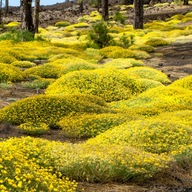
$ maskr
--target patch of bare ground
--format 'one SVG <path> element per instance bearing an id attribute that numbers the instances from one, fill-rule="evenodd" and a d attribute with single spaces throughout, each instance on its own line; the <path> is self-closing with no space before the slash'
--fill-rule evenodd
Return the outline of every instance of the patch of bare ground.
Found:
<path id="1" fill-rule="evenodd" d="M 162 72 L 166 73 L 172 82 L 178 79 L 192 74 L 192 41 L 188 43 L 177 44 L 165 47 L 160 47 L 156 49 L 155 53 L 151 54 L 152 56 L 151 58 L 144 60 L 145 65 L 148 66 L 155 68 L 162 71 Z"/>

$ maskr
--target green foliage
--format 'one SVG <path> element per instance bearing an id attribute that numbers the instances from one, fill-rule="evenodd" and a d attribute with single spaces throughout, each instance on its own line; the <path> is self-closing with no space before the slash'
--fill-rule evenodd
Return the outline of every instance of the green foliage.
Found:
<path id="1" fill-rule="evenodd" d="M 0 40 L 11 40 L 15 42 L 29 41 L 33 41 L 34 40 L 34 36 L 33 33 L 29 32 L 28 30 L 24 30 L 13 28 L 12 28 L 7 32 L 5 33 L 0 36 Z"/>
<path id="2" fill-rule="evenodd" d="M 29 97 L 15 102 L 8 106 L 0 110 L 0 122 L 4 122 L 4 121 L 12 123 L 17 125 L 29 122 L 36 123 L 45 123 L 48 125 L 55 126 L 56 124 L 62 117 L 71 113 L 84 112 L 92 112 L 99 113 L 111 111 L 104 106 L 104 101 L 97 97 L 85 95 L 73 95 L 57 96 L 39 95 Z"/>
<path id="3" fill-rule="evenodd" d="M 114 16 L 114 20 L 117 22 L 119 22 L 124 25 L 125 23 L 126 18 L 120 13 L 121 12 L 116 11 Z"/>
<path id="4" fill-rule="evenodd" d="M 16 61 L 14 62 L 13 62 L 10 64 L 16 67 L 25 68 L 32 68 L 30 67 L 36 66 L 36 64 L 32 62 L 28 61 Z"/>
<path id="5" fill-rule="evenodd" d="M 65 27 L 70 25 L 71 24 L 67 21 L 62 21 L 58 22 L 54 25 L 57 27 Z"/>
<path id="6" fill-rule="evenodd" d="M 116 41 L 114 40 L 112 44 L 117 45 L 115 46 L 120 46 L 124 48 L 129 48 L 134 42 L 134 35 L 130 34 L 131 35 L 124 34 L 118 39 L 120 40 Z"/>
<path id="7" fill-rule="evenodd" d="M 93 137 L 107 130 L 120 124 L 121 124 L 127 120 L 127 118 L 124 114 L 120 113 L 118 114 L 104 113 L 102 114 L 80 114 L 63 117 L 59 123 L 58 124 L 62 129 L 62 133 L 66 136 L 71 137 L 75 137 L 79 138 L 84 137 Z"/>
<path id="8" fill-rule="evenodd" d="M 40 135 L 44 133 L 49 129 L 48 125 L 47 125 L 44 123 L 36 123 L 29 122 L 21 124 L 18 127 L 20 131 L 29 135 Z"/>
<path id="9" fill-rule="evenodd" d="M 131 68 L 126 70 L 125 73 L 126 74 L 129 76 L 135 76 L 139 78 L 151 79 L 152 80 L 158 81 L 162 83 L 170 83 L 170 81 L 165 73 L 162 72 L 156 69 L 148 67 L 133 67 Z"/>
<path id="10" fill-rule="evenodd" d="M 88 141 L 88 143 L 93 145 L 96 143 L 109 144 L 130 145 L 144 150 L 150 152 L 160 154 L 165 152 L 169 153 L 183 146 L 191 144 L 192 140 L 191 141 L 192 135 L 192 129 L 191 127 L 178 122 L 172 122 L 172 120 L 164 120 L 156 118 L 151 118 L 149 119 L 145 119 L 145 121 L 141 120 L 133 121 L 126 123 L 114 128 L 107 131 Z"/>
<path id="11" fill-rule="evenodd" d="M 23 85 L 21 86 L 25 88 L 36 89 L 46 89 L 49 85 L 55 81 L 55 79 L 54 79 L 38 78 L 33 81 L 29 82 L 25 82 L 20 85 Z M 31 76 L 28 78 L 32 78 Z"/>
<path id="12" fill-rule="evenodd" d="M 175 86 L 178 87 L 176 86 L 182 87 L 186 89 L 192 90 L 192 75 L 185 77 L 177 80 L 173 82 L 170 86 Z"/>
<path id="13" fill-rule="evenodd" d="M 13 82 L 15 82 L 23 80 L 23 73 L 16 67 L 9 65 L 5 64 L 1 64 L 0 62 L 0 83 Z"/>
<path id="14" fill-rule="evenodd" d="M 90 42 L 88 44 L 89 47 L 94 47 L 95 49 L 95 46 L 99 48 L 101 48 L 107 46 L 111 43 L 112 39 L 112 38 L 109 34 L 108 35 L 109 31 L 107 24 L 103 21 L 101 21 L 97 23 L 92 25 L 92 29 L 89 34 Z"/>
<path id="15" fill-rule="evenodd" d="M 146 45 L 150 45 L 155 47 L 158 46 L 163 46 L 171 44 L 166 40 L 159 38 L 152 38 L 154 39 L 150 39 L 145 42 Z"/>
<path id="16" fill-rule="evenodd" d="M 85 71 L 85 70 L 68 73 L 57 80 L 46 89 L 46 94 L 54 95 L 58 95 L 76 93 L 83 93 L 92 95 L 96 95 L 103 98 L 106 101 L 114 101 L 124 99 L 128 99 L 134 95 L 140 93 L 140 85 L 137 80 L 134 79 L 129 77 L 122 72 L 123 71 L 112 69 L 96 69 L 98 70 L 93 70 Z"/>

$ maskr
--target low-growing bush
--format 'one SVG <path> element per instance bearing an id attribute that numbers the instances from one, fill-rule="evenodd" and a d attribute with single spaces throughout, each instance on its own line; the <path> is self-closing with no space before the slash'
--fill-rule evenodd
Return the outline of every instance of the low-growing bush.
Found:
<path id="1" fill-rule="evenodd" d="M 129 47 L 129 49 L 134 50 L 139 50 L 144 51 L 148 53 L 154 52 L 155 50 L 155 48 L 153 46 L 149 45 L 133 45 Z"/>
<path id="2" fill-rule="evenodd" d="M 34 75 L 36 75 L 43 78 L 54 78 L 56 79 L 60 77 L 62 73 L 62 71 L 65 67 L 60 65 L 44 64 L 45 65 L 41 65 L 33 67 L 29 69 L 27 69 L 24 71 L 24 75 L 27 77 L 33 74 Z"/>
<path id="3" fill-rule="evenodd" d="M 150 45 L 155 47 L 158 46 L 163 46 L 168 45 L 171 43 L 167 41 L 168 40 L 157 38 L 152 38 L 154 39 L 150 39 L 145 42 L 146 45 Z"/>
<path id="4" fill-rule="evenodd" d="M 45 140 L 36 139 L 28 137 L 19 138 L 11 139 L 1 142 L 0 143 L 0 155 L 1 163 L 0 167 L 1 171 L 0 178 L 0 191 L 47 191 L 72 192 L 76 192 L 77 182 L 71 181 L 67 178 L 62 177 L 61 173 L 54 172 L 50 159 L 45 159 L 46 153 L 47 155 L 52 151 L 49 151 L 50 142 Z M 40 157 L 44 156 L 44 160 Z"/>
<path id="5" fill-rule="evenodd" d="M 10 63 L 14 62 L 18 60 L 13 56 L 8 53 L 2 53 L 4 52 L 0 53 L 0 62 L 3 63 L 12 64 Z"/>
<path id="6" fill-rule="evenodd" d="M 16 67 L 6 64 L 2 64 L 1 62 L 0 67 L 0 83 L 7 82 L 15 82 L 23 80 L 24 76 L 23 78 L 23 75 L 22 71 L 21 71 Z"/>
<path id="7" fill-rule="evenodd" d="M 170 81 L 165 73 L 162 72 L 156 69 L 148 67 L 133 67 L 128 69 L 124 72 L 129 76 L 135 76 L 139 78 L 152 79 L 150 80 L 158 81 L 162 83 L 170 83 Z"/>
<path id="8" fill-rule="evenodd" d="M 46 89 L 46 94 L 51 95 L 58 95 L 76 93 L 81 93 L 93 95 L 96 95 L 103 98 L 106 101 L 112 101 L 124 99 L 128 99 L 137 94 L 140 93 L 140 85 L 136 79 L 128 77 L 127 75 L 123 74 L 123 72 L 119 70 L 111 69 L 96 69 L 98 70 L 94 70 L 84 71 L 86 70 L 72 72 L 62 76 L 62 77 L 57 80 Z"/>
<path id="9" fill-rule="evenodd" d="M 118 59 L 112 59 L 112 60 L 105 63 L 103 67 L 112 68 L 121 69 L 125 69 L 129 68 L 133 66 L 143 66 L 143 62 L 141 60 L 137 60 L 132 58 L 127 59 L 125 58 L 120 58 Z"/>
<path id="10" fill-rule="evenodd" d="M 87 141 L 87 143 L 94 145 L 95 143 L 111 144 L 128 145 L 142 149 L 146 151 L 159 154 L 162 153 L 169 153 L 183 146 L 191 144 L 192 132 L 192 127 L 186 125 L 181 122 L 177 121 L 178 122 L 173 122 L 169 119 L 167 120 L 163 120 L 159 118 L 149 118 L 149 119 L 133 121 L 132 122 L 128 122 L 119 126 L 109 130 L 99 135 L 94 138 Z"/>
<path id="11" fill-rule="evenodd" d="M 28 61 L 16 61 L 14 62 L 13 62 L 10 64 L 16 67 L 25 68 L 32 68 L 30 67 L 36 66 L 36 64 L 32 62 Z"/>
<path id="12" fill-rule="evenodd" d="M 58 22 L 54 25 L 57 27 L 65 27 L 70 25 L 71 24 L 67 21 L 62 21 Z"/>
<path id="13" fill-rule="evenodd" d="M 185 77 L 175 81 L 170 85 L 171 87 L 174 86 L 182 87 L 186 89 L 192 90 L 192 75 Z"/>
<path id="14" fill-rule="evenodd" d="M 34 123 L 28 122 L 26 123 L 20 124 L 18 128 L 19 128 L 20 131 L 29 135 L 40 135 L 44 133 L 48 130 L 49 130 L 48 124 L 47 126 L 45 123 Z"/>
<path id="15" fill-rule="evenodd" d="M 63 117 L 59 122 L 58 124 L 62 129 L 62 133 L 66 136 L 71 137 L 75 137 L 79 138 L 84 137 L 93 137 L 107 130 L 112 127 L 114 127 L 124 122 L 129 118 L 125 115 L 121 113 L 117 114 L 104 113 L 102 114 L 80 114 L 68 116 Z"/>
<path id="16" fill-rule="evenodd" d="M 29 97 L 15 102 L 8 106 L 0 110 L 0 122 L 6 121 L 17 125 L 29 122 L 36 123 L 45 123 L 48 125 L 56 125 L 57 122 L 61 120 L 62 117 L 71 113 L 86 112 L 97 113 L 101 113 L 105 112 L 112 111 L 106 107 L 102 99 L 95 96 L 81 95 L 73 95 L 57 96 L 39 95 Z"/>

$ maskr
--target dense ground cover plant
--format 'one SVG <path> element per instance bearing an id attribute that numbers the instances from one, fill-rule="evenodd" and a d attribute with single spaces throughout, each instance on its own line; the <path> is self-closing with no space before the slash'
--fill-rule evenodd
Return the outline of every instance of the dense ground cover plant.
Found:
<path id="1" fill-rule="evenodd" d="M 1 63 L 0 66 L 0 81 L 1 83 L 6 82 L 15 82 L 23 80 L 24 78 L 22 71 L 21 72 L 18 68 L 11 65 Z"/>
<path id="2" fill-rule="evenodd" d="M 13 62 L 10 64 L 16 67 L 22 68 L 26 69 L 24 68 L 30 68 L 35 66 L 37 65 L 33 62 L 27 61 L 17 61 Z"/>
<path id="3" fill-rule="evenodd" d="M 129 119 L 128 114 L 119 113 L 115 114 L 106 113 L 100 114 L 88 114 L 84 113 L 86 114 L 78 114 L 64 117 L 59 121 L 58 125 L 62 128 L 62 132 L 65 136 L 72 137 L 78 137 L 76 138 L 85 137 L 93 137 L 107 130 L 112 127 L 114 127 L 124 122 Z"/>
<path id="4" fill-rule="evenodd" d="M 15 102 L 8 106 L 0 110 L 0 122 L 6 121 L 18 125 L 24 123 L 30 122 L 35 123 L 45 123 L 51 126 L 55 126 L 56 124 L 62 117 L 71 113 L 84 112 L 98 113 L 109 112 L 110 110 L 105 106 L 104 101 L 100 98 L 94 96 L 82 95 L 49 96 L 50 95 L 38 95 L 30 97 Z"/>
<path id="5" fill-rule="evenodd" d="M 46 94 L 51 95 L 57 95 L 77 93 L 83 93 L 92 95 L 96 95 L 101 97 L 107 101 L 112 101 L 124 99 L 128 99 L 134 95 L 140 93 L 140 85 L 136 79 L 129 77 L 121 72 L 123 71 L 112 69 L 96 69 L 98 70 L 80 71 L 72 72 L 67 74 L 63 76 L 57 80 L 46 89 Z"/>
<path id="6" fill-rule="evenodd" d="M 138 78 L 144 78 L 153 80 L 158 81 L 162 83 L 170 83 L 170 81 L 165 73 L 162 72 L 156 69 L 148 67 L 133 67 L 131 68 L 126 70 L 125 73 L 126 74 L 129 76 L 136 76 Z"/>
<path id="7" fill-rule="evenodd" d="M 192 90 L 192 75 L 189 75 L 189 76 L 182 78 L 173 82 L 170 86 L 174 86 L 173 87 L 175 86 L 182 87 L 186 89 Z"/>
<path id="8" fill-rule="evenodd" d="M 49 130 L 48 124 L 47 126 L 45 123 L 34 123 L 28 122 L 26 123 L 20 124 L 18 128 L 19 128 L 19 130 L 29 135 L 40 135 L 47 131 L 48 130 Z"/>
<path id="9" fill-rule="evenodd" d="M 60 179 L 57 175 L 60 173 L 54 173 L 53 168 L 49 162 L 48 164 L 48 159 L 41 159 L 41 155 L 45 157 L 49 150 L 49 142 L 44 140 L 33 139 L 28 137 L 26 138 L 20 138 L 10 139 L 6 141 L 0 142 L 0 161 L 1 163 L 0 168 L 1 172 L 0 177 L 0 191 L 15 191 L 19 192 L 26 191 L 47 191 L 54 192 L 52 191 L 65 192 L 76 192 L 77 183 L 75 181 L 71 181 L 67 178 Z"/>
<path id="10" fill-rule="evenodd" d="M 178 149 L 179 147 L 184 146 L 191 144 L 192 132 L 192 127 L 182 123 L 178 121 L 174 122 L 168 119 L 167 120 L 163 120 L 159 118 L 149 118 L 151 119 L 139 120 L 125 123 L 117 127 L 111 129 L 93 139 L 88 141 L 88 143 L 94 145 L 94 143 L 114 144 L 115 143 L 121 145 L 128 145 L 140 148 L 146 151 L 159 154 L 160 153 L 171 152 Z"/>

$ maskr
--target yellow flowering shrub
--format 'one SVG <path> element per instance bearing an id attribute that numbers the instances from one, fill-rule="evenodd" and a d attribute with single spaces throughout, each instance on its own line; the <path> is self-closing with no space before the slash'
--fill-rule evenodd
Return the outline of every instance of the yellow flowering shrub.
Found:
<path id="1" fill-rule="evenodd" d="M 146 51 L 138 50 L 132 50 L 132 51 L 134 54 L 134 58 L 137 59 L 146 59 L 151 57 Z"/>
<path id="2" fill-rule="evenodd" d="M 168 156 L 164 155 L 160 155 L 149 153 L 139 149 L 131 147 L 129 145 L 101 144 L 91 144 L 77 144 L 67 148 L 61 146 L 56 148 L 54 153 L 52 153 L 52 157 L 57 158 L 57 166 L 60 172 L 69 177 L 79 181 L 98 182 L 113 182 L 111 181 L 121 182 L 143 180 L 153 177 L 156 173 L 168 167 L 169 163 L 170 163 L 174 160 Z M 58 156 L 60 157 L 58 160 Z"/>
<path id="3" fill-rule="evenodd" d="M 34 66 L 35 66 L 37 65 L 33 62 L 27 61 L 16 61 L 14 62 L 13 62 L 10 64 L 16 67 L 23 68 L 30 68 Z"/>
<path id="4" fill-rule="evenodd" d="M 87 59 L 86 60 L 92 61 L 96 61 L 96 62 L 100 60 L 101 58 L 102 60 L 102 56 L 99 50 L 97 49 L 91 48 L 87 48 L 84 52 L 83 56 L 85 56 L 83 57 Z"/>
<path id="5" fill-rule="evenodd" d="M 163 46 L 168 45 L 171 43 L 167 41 L 167 40 L 159 38 L 154 38 L 147 40 L 145 43 L 146 45 L 150 45 L 155 47 L 159 46 Z"/>
<path id="6" fill-rule="evenodd" d="M 129 76 L 135 76 L 139 78 L 151 79 L 152 80 L 158 81 L 162 83 L 170 83 L 170 81 L 165 73 L 162 72 L 156 69 L 149 67 L 133 67 L 128 69 L 124 72 Z"/>
<path id="7" fill-rule="evenodd" d="M 26 123 L 21 124 L 18 126 L 19 130 L 20 130 L 25 133 L 29 135 L 40 135 L 47 131 L 48 130 L 49 130 L 48 124 L 47 126 L 45 123 L 36 123 L 28 122 Z"/>
<path id="8" fill-rule="evenodd" d="M 0 62 L 3 63 L 11 64 L 13 62 L 18 60 L 13 56 L 8 53 L 5 53 L 1 52 L 0 55 Z"/>
<path id="9" fill-rule="evenodd" d="M 55 25 L 57 27 L 65 27 L 70 25 L 71 24 L 67 21 L 58 21 L 60 22 L 56 22 Z"/>
<path id="10" fill-rule="evenodd" d="M 93 145 L 97 143 L 110 144 L 128 145 L 139 148 L 143 149 L 148 152 L 160 154 L 161 153 L 169 152 L 173 151 L 177 149 L 181 146 L 192 144 L 192 127 L 178 122 L 174 122 L 170 119 L 166 120 L 158 118 L 151 118 L 143 120 L 130 121 L 119 126 L 109 130 L 99 135 L 94 138 L 87 141 L 88 143 Z"/>
<path id="11" fill-rule="evenodd" d="M 127 115 L 125 115 L 122 113 L 113 114 L 109 113 L 97 114 L 93 113 L 95 114 L 78 114 L 74 115 L 66 116 L 61 119 L 58 124 L 62 129 L 62 133 L 66 136 L 71 137 L 79 137 L 77 138 L 86 137 L 93 137 L 103 132 L 112 127 L 114 127 L 124 122 L 128 119 Z"/>
<path id="12" fill-rule="evenodd" d="M 61 177 L 61 174 L 53 172 L 53 168 L 50 163 L 48 165 L 48 159 L 45 158 L 48 153 L 48 149 L 50 142 L 45 140 L 33 139 L 29 137 L 25 138 L 20 138 L 10 139 L 6 141 L 0 142 L 0 173 L 1 171 L 0 178 L 0 191 L 15 191 L 20 192 L 27 191 L 36 192 L 34 191 L 65 192 L 76 192 L 77 182 L 68 180 L 70 178 L 58 178 Z M 41 156 L 44 156 L 45 159 L 41 159 Z"/>
<path id="13" fill-rule="evenodd" d="M 22 70 L 21 72 L 18 68 L 11 65 L 5 64 L 0 63 L 0 80 L 1 84 L 3 82 L 15 82 L 23 80 L 24 77 L 23 76 Z"/>
<path id="14" fill-rule="evenodd" d="M 105 63 L 103 67 L 106 68 L 113 68 L 111 67 L 118 69 L 125 69 L 129 68 L 133 66 L 143 66 L 143 62 L 141 60 L 137 60 L 133 58 L 125 59 L 127 58 L 121 58 L 117 59 L 113 59 Z"/>
<path id="15" fill-rule="evenodd" d="M 31 75 L 36 75 L 43 78 L 55 78 L 55 79 L 59 78 L 62 74 L 62 72 L 65 67 L 60 65 L 46 64 L 43 65 L 35 66 L 31 68 L 25 70 L 24 72 L 24 76 L 27 77 Z"/>
<path id="16" fill-rule="evenodd" d="M 148 53 L 154 52 L 155 50 L 155 48 L 153 46 L 149 45 L 133 45 L 129 47 L 129 49 L 134 50 L 139 50 L 144 51 Z"/>
<path id="17" fill-rule="evenodd" d="M 174 86 L 182 87 L 186 89 L 192 90 L 192 75 L 189 75 L 189 76 L 179 79 L 175 81 L 170 85 L 171 87 Z"/>
<path id="18" fill-rule="evenodd" d="M 6 23 L 6 27 L 18 27 L 20 24 L 20 22 L 13 21 L 15 22 L 11 22 L 7 24 Z"/>
<path id="19" fill-rule="evenodd" d="M 176 87 L 172 87 L 161 86 L 154 88 L 150 89 L 131 99 L 122 101 L 114 102 L 111 105 L 112 108 L 118 108 L 126 110 L 134 110 L 135 113 L 138 114 L 146 116 L 157 115 L 163 112 L 167 112 L 183 110 L 192 109 L 192 91 L 184 89 L 185 88 Z"/>
<path id="20" fill-rule="evenodd" d="M 57 95 L 77 93 L 81 93 L 93 95 L 96 95 L 102 98 L 106 101 L 112 101 L 124 99 L 128 99 L 134 95 L 140 93 L 140 85 L 136 79 L 129 77 L 122 72 L 121 70 L 109 69 L 95 69 L 97 70 L 92 70 L 84 71 L 86 70 L 72 72 L 62 76 L 62 77 L 57 80 L 46 89 L 45 93 L 49 95 Z"/>
<path id="21" fill-rule="evenodd" d="M 135 55 L 131 50 L 122 48 L 123 47 L 115 46 L 107 46 L 109 47 L 105 47 L 101 49 L 100 50 L 101 55 L 102 55 L 107 58 L 134 58 L 135 56 Z"/>
<path id="22" fill-rule="evenodd" d="M 143 92 L 149 89 L 154 88 L 160 86 L 164 86 L 161 82 L 154 80 L 142 78 L 137 80 L 140 82 L 142 91 Z"/>
<path id="23" fill-rule="evenodd" d="M 48 125 L 55 125 L 62 117 L 71 113 L 84 112 L 99 113 L 111 111 L 106 107 L 104 102 L 102 99 L 95 96 L 83 95 L 70 95 L 60 96 L 38 95 L 30 97 L 17 101 L 6 107 L 0 110 L 0 122 L 6 121 L 17 125 L 28 122 L 37 123 L 45 123 Z"/>

